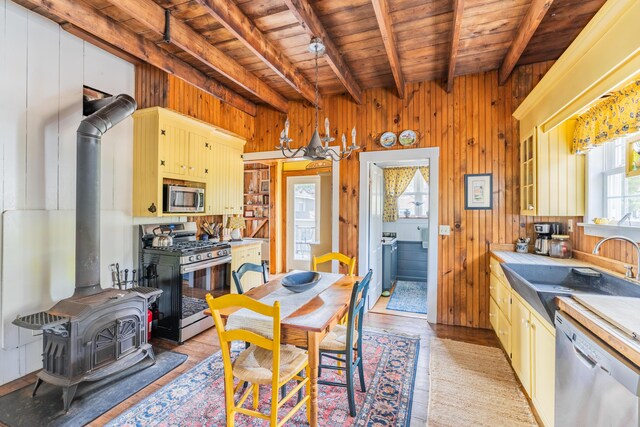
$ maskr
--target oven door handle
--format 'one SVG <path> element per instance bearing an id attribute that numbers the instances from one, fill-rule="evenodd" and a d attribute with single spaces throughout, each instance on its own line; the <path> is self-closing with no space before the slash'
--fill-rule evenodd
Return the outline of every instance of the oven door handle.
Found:
<path id="1" fill-rule="evenodd" d="M 226 256 L 224 257 L 215 259 L 210 261 L 206 261 L 198 262 L 192 264 L 188 264 L 180 267 L 180 273 L 185 274 L 204 269 L 224 264 L 230 263 L 233 257 L 229 256 Z"/>

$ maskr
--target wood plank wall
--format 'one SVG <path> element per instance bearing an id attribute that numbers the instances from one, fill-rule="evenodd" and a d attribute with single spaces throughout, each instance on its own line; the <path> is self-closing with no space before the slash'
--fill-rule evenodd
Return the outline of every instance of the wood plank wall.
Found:
<path id="1" fill-rule="evenodd" d="M 186 82 L 172 75 L 166 73 L 148 64 L 141 64 L 136 66 L 136 100 L 141 108 L 156 106 L 161 106 L 195 118 L 214 125 L 239 135 L 249 141 L 253 140 L 255 118 L 219 100 L 213 96 Z"/>
<path id="2" fill-rule="evenodd" d="M 438 319 L 440 323 L 489 328 L 488 315 L 489 292 L 488 243 L 513 243 L 519 235 L 533 236 L 532 224 L 536 221 L 556 220 L 566 223 L 566 218 L 523 217 L 519 215 L 519 175 L 518 124 L 511 114 L 551 66 L 550 62 L 518 67 L 504 87 L 498 85 L 496 72 L 464 76 L 455 79 L 453 91 L 448 95 L 437 81 L 407 84 L 405 100 L 398 99 L 390 89 L 373 89 L 365 91 L 363 105 L 357 106 L 345 96 L 325 97 L 320 119 L 330 118 L 332 134 L 338 139 L 343 132 L 348 135 L 352 126 L 356 126 L 361 144 L 366 151 L 383 149 L 377 141 L 383 131 L 399 132 L 405 129 L 415 129 L 419 135 L 419 142 L 412 148 L 441 147 L 439 223 L 451 225 L 452 236 L 442 236 L 438 244 L 439 262 Z M 340 191 L 340 251 L 350 255 L 357 254 L 358 228 L 359 156 L 353 156 L 341 164 Z M 494 176 L 494 207 L 492 211 L 464 211 L 464 174 L 492 172 Z M 255 142 L 247 144 L 246 151 L 273 151 L 285 119 L 284 115 L 268 107 L 259 107 L 255 125 L 256 133 Z M 291 102 L 289 107 L 290 133 L 296 146 L 307 142 L 313 129 L 313 109 L 301 102 Z M 398 145 L 390 149 L 404 149 Z"/>
<path id="3" fill-rule="evenodd" d="M 325 97 L 320 120 L 329 117 L 334 136 L 338 139 L 342 131 L 348 135 L 352 126 L 356 125 L 360 142 L 367 151 L 384 149 L 377 143 L 379 135 L 388 130 L 399 132 L 405 129 L 415 129 L 421 137 L 415 147 L 441 147 L 439 223 L 451 225 L 453 235 L 439 239 L 439 264 L 438 319 L 440 323 L 488 328 L 488 243 L 513 243 L 518 236 L 525 235 L 534 238 L 533 223 L 545 221 L 561 222 L 566 226 L 567 218 L 524 217 L 519 215 L 519 181 L 518 124 L 511 114 L 550 68 L 552 61 L 517 68 L 505 86 L 498 86 L 496 71 L 456 78 L 452 93 L 447 94 L 437 81 L 407 84 L 405 100 L 399 100 L 392 90 L 372 89 L 364 92 L 364 103 L 360 107 L 344 96 Z M 136 68 L 136 98 L 142 108 L 157 105 L 168 107 L 243 135 L 248 141 L 245 152 L 273 151 L 286 116 L 268 107 L 260 106 L 255 118 L 239 112 L 223 118 L 226 108 L 218 100 L 179 80 L 143 65 Z M 341 168 L 340 205 L 340 251 L 349 254 L 357 254 L 358 228 L 359 163 L 356 156 L 345 161 Z M 463 209 L 463 174 L 490 172 L 494 174 L 494 209 L 490 211 L 467 211 Z M 291 102 L 289 115 L 294 145 L 305 143 L 310 138 L 314 121 L 314 110 L 303 102 Z M 634 262 L 630 250 L 621 243 L 612 243 L 602 249 L 603 255 L 626 262 Z M 576 228 L 573 238 L 574 248 L 589 253 L 598 239 L 583 235 L 582 229 Z M 574 224 L 584 219 L 573 216 Z"/>

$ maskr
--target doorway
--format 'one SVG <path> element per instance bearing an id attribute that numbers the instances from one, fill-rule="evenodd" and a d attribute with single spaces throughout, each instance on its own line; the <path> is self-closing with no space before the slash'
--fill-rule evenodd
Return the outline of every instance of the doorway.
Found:
<path id="1" fill-rule="evenodd" d="M 359 246 L 359 274 L 363 275 L 370 269 L 379 272 L 379 280 L 372 281 L 372 289 L 368 306 L 373 307 L 381 295 L 384 270 L 381 266 L 380 255 L 383 251 L 382 245 L 383 219 L 384 212 L 378 212 L 380 203 L 385 204 L 384 179 L 379 178 L 383 168 L 428 165 L 428 193 L 419 195 L 427 200 L 419 199 L 420 207 L 415 206 L 416 200 L 401 201 L 407 205 L 401 214 L 398 210 L 398 216 L 404 215 L 409 206 L 415 207 L 413 214 L 422 214 L 428 202 L 429 216 L 422 219 L 428 230 L 418 230 L 419 225 L 409 223 L 408 226 L 416 239 L 415 245 L 427 247 L 425 261 L 408 260 L 408 265 L 417 271 L 426 270 L 426 290 L 427 320 L 433 323 L 437 322 L 437 271 L 438 259 L 437 246 L 438 212 L 438 170 L 439 148 L 428 148 L 426 149 L 411 149 L 388 151 L 366 152 L 360 154 L 360 225 Z M 409 271 L 405 266 L 402 270 L 398 269 L 398 278 Z M 415 193 L 421 193 L 417 187 Z M 400 236 L 400 229 L 396 232 Z M 414 249 L 409 248 L 409 253 Z"/>
<path id="2" fill-rule="evenodd" d="M 321 239 L 320 220 L 321 216 L 320 209 L 321 193 L 320 176 L 298 176 L 288 177 L 286 181 L 287 191 L 286 204 L 287 216 L 286 238 L 287 254 L 287 270 L 311 270 L 312 246 L 319 244 Z"/>

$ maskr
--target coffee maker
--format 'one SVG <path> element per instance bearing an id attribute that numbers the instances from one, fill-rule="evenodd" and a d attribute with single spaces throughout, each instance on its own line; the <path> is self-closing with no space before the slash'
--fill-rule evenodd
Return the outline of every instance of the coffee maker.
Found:
<path id="1" fill-rule="evenodd" d="M 535 242 L 535 253 L 543 255 L 549 255 L 549 251 L 550 245 L 552 239 L 552 235 L 557 234 L 561 234 L 561 223 L 553 222 L 551 223 L 534 223 L 534 230 L 537 235 Z"/>

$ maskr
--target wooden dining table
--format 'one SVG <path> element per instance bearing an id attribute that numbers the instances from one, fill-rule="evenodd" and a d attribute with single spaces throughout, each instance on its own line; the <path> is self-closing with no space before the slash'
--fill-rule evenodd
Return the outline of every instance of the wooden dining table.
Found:
<path id="1" fill-rule="evenodd" d="M 353 285 L 363 278 L 355 276 L 343 276 L 330 286 L 303 305 L 291 314 L 281 320 L 281 343 L 307 348 L 310 368 L 310 425 L 314 427 L 318 426 L 318 367 L 320 363 L 319 346 L 322 340 L 348 311 Z M 247 291 L 246 295 L 258 300 L 265 297 L 281 288 L 280 280 L 276 279 Z M 240 309 L 239 308 L 221 310 L 221 316 L 225 322 L 229 315 Z"/>

